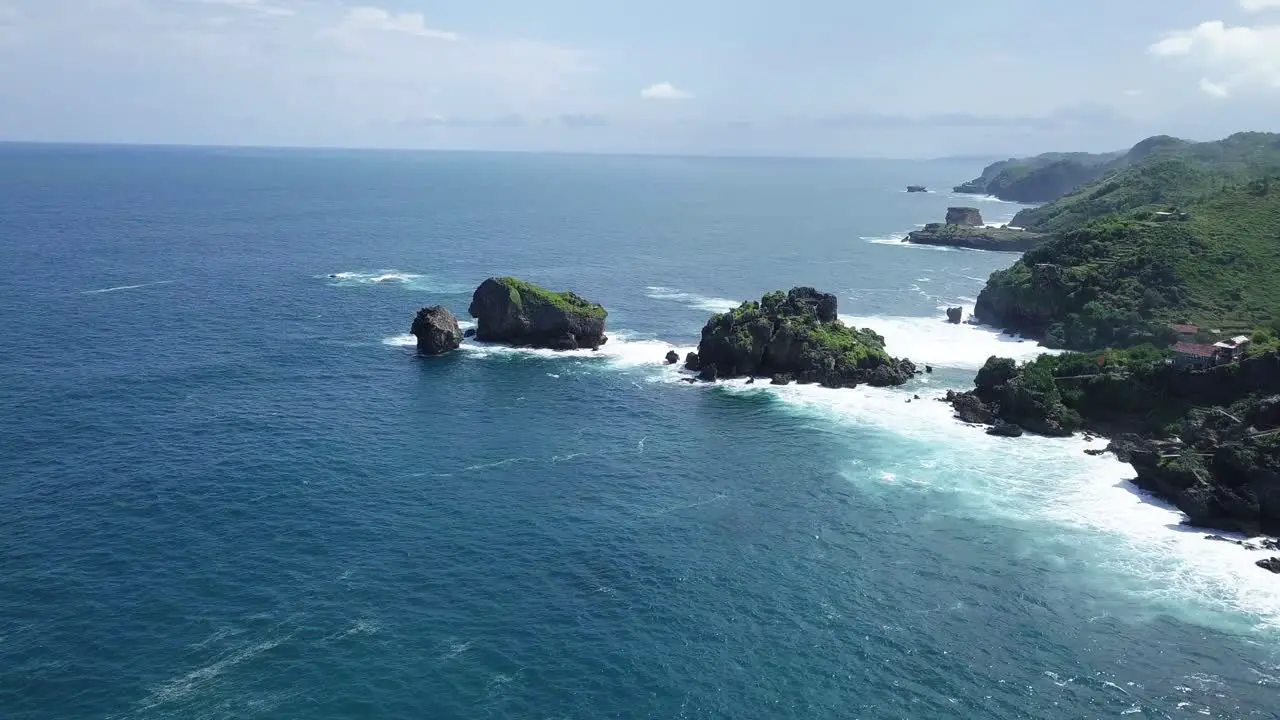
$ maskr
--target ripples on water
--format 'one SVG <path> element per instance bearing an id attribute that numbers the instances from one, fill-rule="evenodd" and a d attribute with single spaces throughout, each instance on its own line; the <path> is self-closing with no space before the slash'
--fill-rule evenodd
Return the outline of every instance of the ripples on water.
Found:
<path id="1" fill-rule="evenodd" d="M 940 307 L 971 304 L 986 274 L 1011 260 L 993 253 L 921 252 L 864 241 L 937 216 L 952 199 L 898 193 L 908 181 L 944 186 L 974 169 L 949 165 L 443 155 L 219 155 L 118 150 L 84 154 L 12 150 L 0 167 L 1 303 L 17 309 L 0 352 L 0 505 L 7 512 L 0 540 L 0 716 L 149 718 L 554 717 L 1272 717 L 1279 662 L 1274 645 L 1280 590 L 1245 551 L 1177 529 L 1178 515 L 1133 493 L 1118 462 L 1084 456 L 1082 440 L 999 440 L 953 422 L 937 396 L 967 384 L 989 354 L 1033 358 L 1039 348 L 974 326 L 942 323 Z M 900 390 L 690 384 L 661 357 L 692 348 L 707 314 L 799 282 L 838 291 L 846 320 L 878 329 L 895 352 L 938 369 Z M 464 316 L 470 287 L 487 275 L 511 273 L 577 291 L 610 307 L 610 341 L 601 351 L 557 354 L 466 344 L 459 354 L 417 359 L 405 331 L 417 307 L 440 302 Z M 1018 208 L 992 204 L 989 221 Z"/>

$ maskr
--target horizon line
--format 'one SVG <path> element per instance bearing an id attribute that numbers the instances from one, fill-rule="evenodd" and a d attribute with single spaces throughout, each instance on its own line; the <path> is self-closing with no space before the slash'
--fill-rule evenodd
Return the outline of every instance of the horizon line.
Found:
<path id="1" fill-rule="evenodd" d="M 546 155 L 612 157 L 807 160 L 832 160 L 918 162 L 968 161 L 981 162 L 1025 156 L 998 152 L 919 157 L 798 153 L 790 154 L 771 152 L 718 152 L 624 151 L 500 148 L 478 148 L 387 147 L 352 145 L 287 145 L 224 143 L 191 143 L 123 141 L 43 140 L 0 139 L 0 148 L 13 146 L 91 148 L 197 150 L 315 151 L 388 153 L 456 153 Z"/>

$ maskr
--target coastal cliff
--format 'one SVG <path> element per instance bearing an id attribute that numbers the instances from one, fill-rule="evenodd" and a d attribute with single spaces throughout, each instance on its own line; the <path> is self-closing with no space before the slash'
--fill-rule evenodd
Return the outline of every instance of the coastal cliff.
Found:
<path id="1" fill-rule="evenodd" d="M 1095 154 L 1085 153 L 1047 153 L 1029 158 L 1013 158 L 988 165 L 979 177 L 954 187 L 953 192 L 989 195 L 1008 201 L 1027 203 L 1050 202 L 1070 192 L 1079 186 L 1094 180 L 1124 164 L 1124 153 Z"/>

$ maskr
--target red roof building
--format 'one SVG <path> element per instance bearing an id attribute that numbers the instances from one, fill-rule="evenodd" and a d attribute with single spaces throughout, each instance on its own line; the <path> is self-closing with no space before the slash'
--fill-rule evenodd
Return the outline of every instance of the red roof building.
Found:
<path id="1" fill-rule="evenodd" d="M 1177 342 L 1174 347 L 1176 365 L 1184 367 L 1203 368 L 1214 365 L 1218 355 L 1218 350 L 1212 345 L 1187 342 Z"/>

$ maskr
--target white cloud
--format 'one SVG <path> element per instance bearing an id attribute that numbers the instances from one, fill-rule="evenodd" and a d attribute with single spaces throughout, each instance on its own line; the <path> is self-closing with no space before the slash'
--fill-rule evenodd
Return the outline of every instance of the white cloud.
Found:
<path id="1" fill-rule="evenodd" d="M 693 95 L 676 87 L 668 82 L 661 82 L 652 85 L 642 90 L 640 94 L 642 98 L 658 100 L 679 100 L 692 99 Z"/>
<path id="2" fill-rule="evenodd" d="M 1137 97 L 1143 95 L 1144 91 L 1140 89 L 1127 89 L 1123 91 L 1123 95 L 1130 97 Z"/>
<path id="3" fill-rule="evenodd" d="M 365 6 L 349 8 L 341 25 L 334 32 L 341 35 L 347 35 L 371 32 L 381 32 L 398 33 L 418 37 L 449 41 L 456 41 L 460 36 L 456 33 L 427 26 L 424 16 L 419 13 L 393 13 L 380 8 Z"/>
<path id="4" fill-rule="evenodd" d="M 1258 12 L 1273 9 L 1280 9 L 1280 0 L 1240 0 L 1240 5 L 1246 12 Z"/>
<path id="5" fill-rule="evenodd" d="M 1166 33 L 1162 39 L 1148 48 L 1149 53 L 1157 57 L 1176 59 L 1195 69 L 1212 75 L 1201 80 L 1200 87 L 1207 94 L 1225 98 L 1231 91 L 1258 88 L 1272 88 L 1280 86 L 1280 25 L 1230 26 L 1217 20 L 1203 22 L 1193 28 Z M 1245 0 L 1255 4 L 1257 8 L 1272 6 L 1280 7 L 1280 0 Z"/>
<path id="6" fill-rule="evenodd" d="M 271 16 L 291 16 L 297 12 L 292 9 L 268 4 L 260 0 L 199 0 L 202 4 L 232 7 L 252 11 Z"/>
<path id="7" fill-rule="evenodd" d="M 1211 96 L 1221 98 L 1228 97 L 1230 93 L 1226 87 L 1220 84 L 1216 83 L 1206 78 L 1201 78 L 1199 85 L 1200 89 L 1205 93 Z"/>

